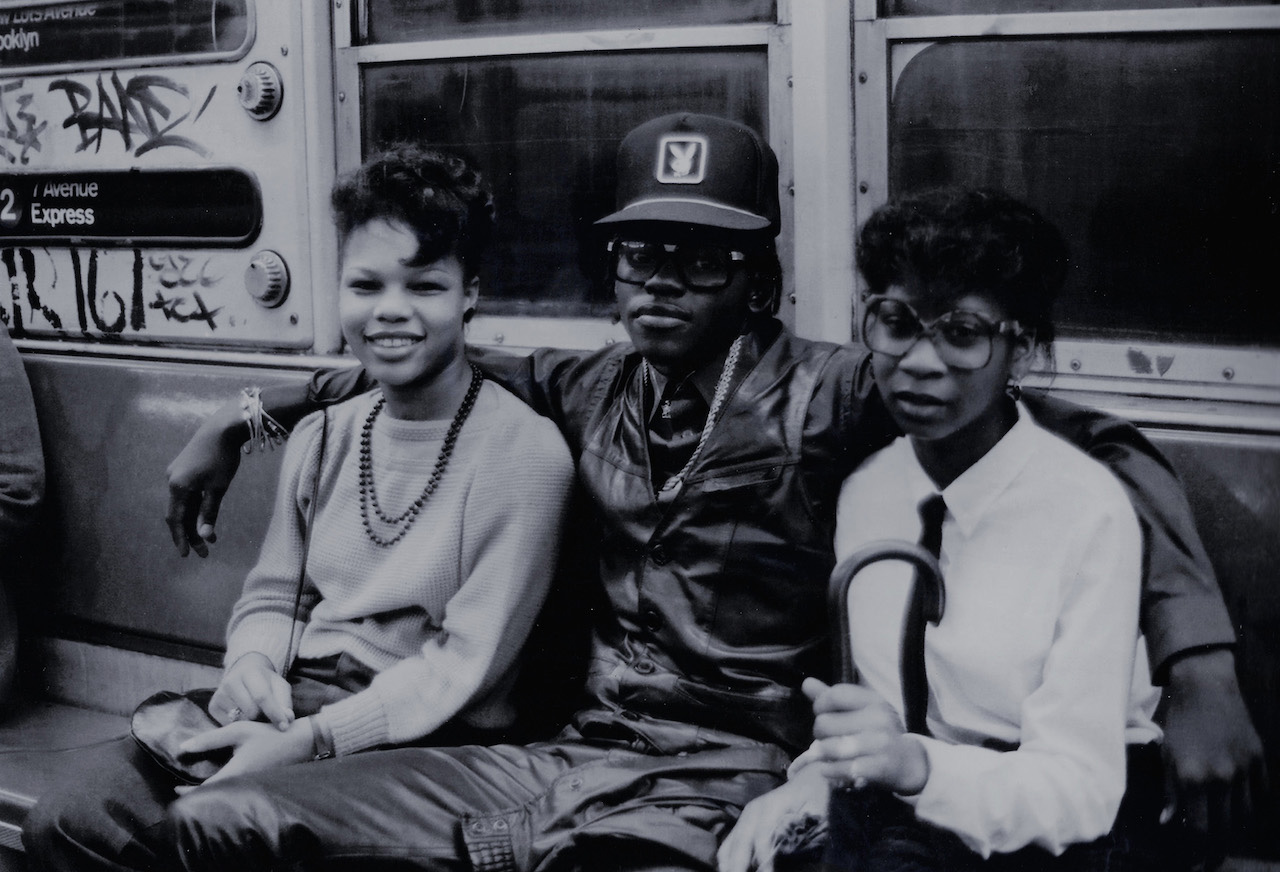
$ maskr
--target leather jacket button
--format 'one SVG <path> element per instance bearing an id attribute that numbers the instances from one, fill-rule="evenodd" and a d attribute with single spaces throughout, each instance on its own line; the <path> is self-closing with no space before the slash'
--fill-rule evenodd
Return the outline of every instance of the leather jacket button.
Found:
<path id="1" fill-rule="evenodd" d="M 651 661 L 645 660 L 640 660 L 634 664 L 634 670 L 641 675 L 647 675 L 652 674 L 655 670 L 655 666 Z"/>
<path id="2" fill-rule="evenodd" d="M 665 565 L 668 561 L 668 556 L 664 546 L 660 543 L 653 546 L 650 550 L 650 556 L 653 562 L 660 566 Z"/>
<path id="3" fill-rule="evenodd" d="M 641 619 L 644 627 L 651 632 L 656 632 L 663 626 L 662 616 L 656 609 L 649 607 L 642 612 Z"/>

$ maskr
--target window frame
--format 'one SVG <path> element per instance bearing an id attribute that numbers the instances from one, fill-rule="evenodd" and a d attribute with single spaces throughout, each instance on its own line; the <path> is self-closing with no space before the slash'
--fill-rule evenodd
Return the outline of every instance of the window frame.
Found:
<path id="1" fill-rule="evenodd" d="M 852 82 L 854 117 L 855 214 L 858 225 L 889 198 L 890 108 L 898 77 L 916 55 L 933 44 L 974 39 L 1080 36 L 1237 31 L 1280 31 L 1280 6 L 1239 6 L 1166 9 L 890 17 L 878 16 L 876 0 L 855 0 L 853 31 L 854 76 Z M 1069 391 L 1113 408 L 1133 409 L 1149 397 L 1152 405 L 1189 399 L 1245 403 L 1235 411 L 1238 426 L 1280 433 L 1280 348 L 1224 347 L 1193 343 L 1074 337 L 1055 341 L 1056 372 L 1037 372 L 1029 382 Z M 1148 375 L 1136 372 L 1132 360 L 1139 356 L 1154 361 L 1176 355 L 1182 379 L 1167 379 L 1155 371 Z M 1184 415 L 1167 403 L 1158 420 L 1179 425 L 1186 423 Z"/>
<path id="2" fill-rule="evenodd" d="M 783 223 L 777 246 L 785 270 L 781 319 L 800 334 L 842 342 L 851 338 L 852 169 L 848 159 L 853 114 L 848 100 L 850 3 L 846 0 L 818 3 L 778 0 L 778 21 L 761 23 L 519 33 L 361 46 L 355 38 L 364 6 L 360 0 L 335 0 L 335 109 L 337 169 L 340 174 L 357 166 L 361 158 L 361 71 L 369 66 L 411 61 L 430 61 L 685 49 L 762 48 L 766 53 L 769 141 L 779 157 Z M 608 318 L 563 318 L 485 315 L 482 308 L 469 327 L 469 342 L 518 349 L 546 346 L 588 350 L 626 339 L 623 328 Z M 792 52 L 793 43 L 807 46 L 804 52 Z"/>
<path id="3" fill-rule="evenodd" d="M 253 49 L 257 40 L 257 0 L 244 0 L 246 11 L 246 35 L 242 44 L 231 50 L 152 56 L 130 57 L 125 58 L 12 65 L 3 69 L 3 77 L 10 78 L 55 74 L 62 72 L 82 72 L 87 69 L 100 70 L 110 70 L 165 66 L 188 66 L 237 61 L 249 54 Z M 84 4 L 89 0 L 0 0 L 0 9 L 10 10 L 28 7 L 74 5 Z"/>

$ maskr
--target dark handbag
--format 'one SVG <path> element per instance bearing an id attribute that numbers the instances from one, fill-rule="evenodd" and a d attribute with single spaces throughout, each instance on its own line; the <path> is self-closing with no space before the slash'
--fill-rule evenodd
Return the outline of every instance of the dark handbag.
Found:
<path id="1" fill-rule="evenodd" d="M 218 771 L 230 759 L 231 751 L 225 748 L 210 752 L 194 754 L 180 752 L 179 747 L 186 739 L 221 726 L 209 713 L 208 705 L 216 689 L 203 688 L 182 693 L 162 690 L 142 702 L 133 713 L 131 721 L 131 734 L 139 746 L 162 768 L 180 781 L 189 784 L 199 784 Z"/>
<path id="2" fill-rule="evenodd" d="M 183 692 L 161 691 L 145 699 L 135 710 L 131 719 L 131 734 L 135 741 L 159 766 L 183 783 L 200 784 L 219 770 L 231 758 L 232 750 L 224 748 L 210 752 L 195 754 L 181 753 L 178 748 L 186 739 L 222 726 L 207 710 L 216 688 L 202 688 Z M 299 571 L 286 664 L 291 661 L 306 571 L 309 543 L 327 438 L 327 410 L 322 425 L 319 458 L 303 536 L 303 555 Z"/>

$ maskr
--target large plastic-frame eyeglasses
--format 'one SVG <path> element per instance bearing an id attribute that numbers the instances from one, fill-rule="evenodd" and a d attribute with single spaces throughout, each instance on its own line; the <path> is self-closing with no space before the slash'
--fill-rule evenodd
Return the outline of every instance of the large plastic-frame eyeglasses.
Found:
<path id="1" fill-rule="evenodd" d="M 614 278 L 625 283 L 642 285 L 658 273 L 668 261 L 674 264 L 678 276 L 685 285 L 698 290 L 713 291 L 727 287 L 735 276 L 737 265 L 746 260 L 745 253 L 718 245 L 703 243 L 663 243 L 639 240 L 615 239 L 607 244 L 612 257 Z"/>
<path id="2" fill-rule="evenodd" d="M 1024 331 L 1017 320 L 992 321 L 977 313 L 961 309 L 952 310 L 927 323 L 905 302 L 884 297 L 868 297 L 863 322 L 863 341 L 871 351 L 896 358 L 904 357 L 921 338 L 928 337 L 943 363 L 960 370 L 978 370 L 990 363 L 994 336 L 999 335 L 1019 335 Z"/>

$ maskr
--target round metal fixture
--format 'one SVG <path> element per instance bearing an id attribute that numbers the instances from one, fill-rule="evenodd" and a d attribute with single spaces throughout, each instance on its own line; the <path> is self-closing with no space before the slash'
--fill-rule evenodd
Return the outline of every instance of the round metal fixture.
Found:
<path id="1" fill-rule="evenodd" d="M 269 250 L 263 250 L 254 254 L 246 270 L 244 279 L 247 292 L 260 304 L 267 308 L 274 308 L 283 303 L 289 292 L 289 272 L 284 259 L 276 252 Z"/>
<path id="2" fill-rule="evenodd" d="M 245 71 L 237 87 L 240 104 L 250 116 L 256 120 L 263 121 L 270 119 L 279 111 L 283 96 L 283 88 L 281 76 L 276 67 L 266 61 L 259 61 L 250 65 Z"/>

